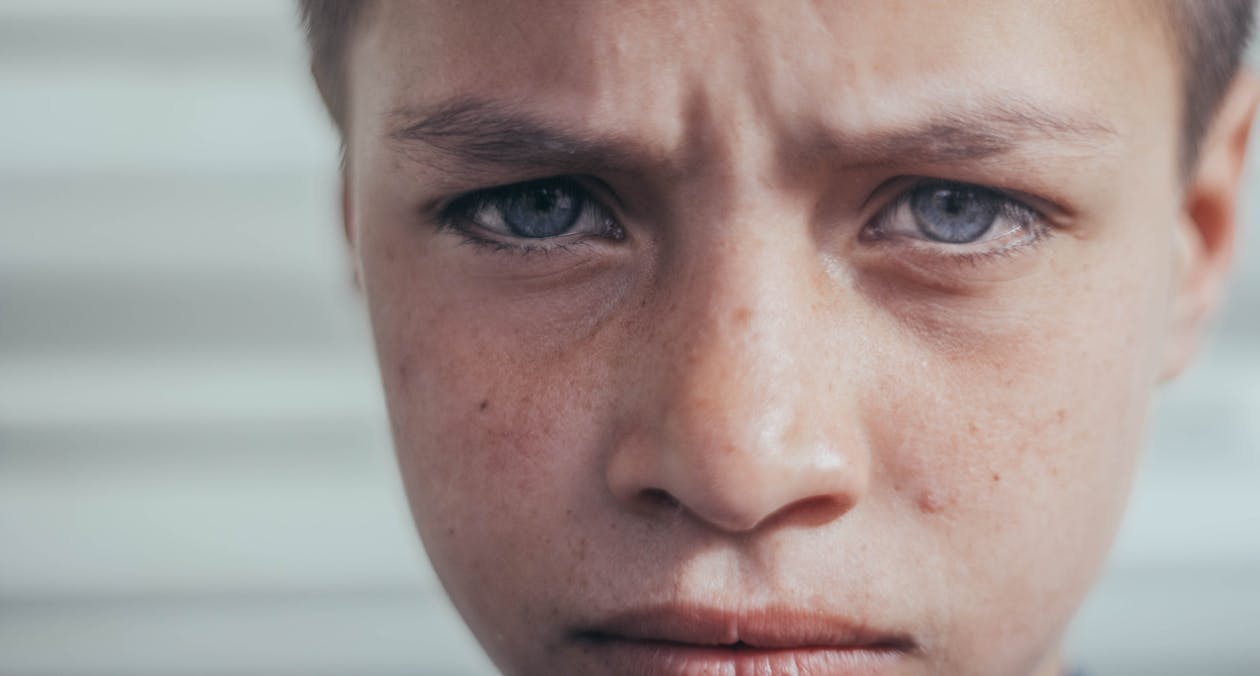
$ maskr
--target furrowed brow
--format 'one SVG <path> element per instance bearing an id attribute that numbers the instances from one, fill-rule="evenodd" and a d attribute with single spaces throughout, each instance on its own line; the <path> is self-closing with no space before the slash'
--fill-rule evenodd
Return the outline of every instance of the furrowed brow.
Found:
<path id="1" fill-rule="evenodd" d="M 627 170 L 635 167 L 664 166 L 671 164 L 641 145 L 617 136 L 599 136 L 542 121 L 507 105 L 475 99 L 459 99 L 420 112 L 406 107 L 389 114 L 389 138 L 398 151 L 415 161 L 446 171 L 475 172 L 508 168 L 519 171 Z M 968 107 L 938 106 L 918 121 L 899 127 L 868 130 L 825 130 L 816 135 L 804 153 L 837 162 L 844 169 L 914 164 L 946 164 L 986 159 L 1033 145 L 1061 154 L 1095 155 L 1108 153 L 1119 135 L 1115 129 L 1101 121 L 1083 115 L 1036 106 L 1014 97 L 1001 97 Z M 804 159 L 798 151 L 784 159 L 792 162 Z"/>
<path id="2" fill-rule="evenodd" d="M 388 135 L 400 151 L 415 160 L 447 170 L 457 167 L 474 171 L 484 168 L 510 168 L 520 170 L 569 168 L 626 168 L 648 162 L 647 153 L 637 145 L 615 137 L 600 137 L 540 121 L 534 117 L 502 105 L 471 99 L 451 102 L 421 113 L 405 108 L 390 114 L 391 121 L 402 121 Z"/>

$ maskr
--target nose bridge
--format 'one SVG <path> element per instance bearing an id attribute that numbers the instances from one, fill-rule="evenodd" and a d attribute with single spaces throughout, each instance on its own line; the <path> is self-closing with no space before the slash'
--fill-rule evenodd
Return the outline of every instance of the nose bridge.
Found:
<path id="1" fill-rule="evenodd" d="M 749 450 L 789 433 L 796 417 L 803 413 L 792 404 L 808 383 L 802 382 L 799 364 L 808 336 L 793 330 L 801 304 L 809 304 L 793 278 L 803 271 L 782 266 L 785 246 L 783 242 L 743 241 L 733 235 L 682 284 L 677 296 L 686 299 L 668 329 L 673 333 L 667 342 L 676 347 L 662 357 L 673 362 L 666 400 L 672 404 L 667 420 L 670 426 L 699 427 L 686 433 L 704 433 L 723 439 L 735 449 Z"/>
<path id="2" fill-rule="evenodd" d="M 823 506 L 836 515 L 853 505 L 866 484 L 864 450 L 849 442 L 855 435 L 853 416 L 844 413 L 844 396 L 827 381 L 820 334 L 829 328 L 817 310 L 828 305 L 815 252 L 806 227 L 782 223 L 755 223 L 726 220 L 723 235 L 700 256 L 674 267 L 680 271 L 661 294 L 674 300 L 658 318 L 656 383 L 647 423 L 650 441 L 637 459 L 626 460 L 613 480 L 614 491 L 629 499 L 641 493 L 665 493 L 701 520 L 724 531 L 745 531 L 794 506 Z"/>

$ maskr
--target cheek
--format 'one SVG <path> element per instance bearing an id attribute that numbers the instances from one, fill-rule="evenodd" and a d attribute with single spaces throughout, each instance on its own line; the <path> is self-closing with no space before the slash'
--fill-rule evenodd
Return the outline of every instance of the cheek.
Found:
<path id="1" fill-rule="evenodd" d="M 533 520 L 519 511 L 536 507 L 538 501 L 521 501 L 522 496 L 559 490 L 547 477 L 570 474 L 592 460 L 584 449 L 566 448 L 564 453 L 553 452 L 557 437 L 575 441 L 572 421 L 592 419 L 587 380 L 595 371 L 587 361 L 574 357 L 554 359 L 524 350 L 513 353 L 499 337 L 488 336 L 485 317 L 469 317 L 465 309 L 436 307 L 410 313 L 401 324 L 394 324 L 395 318 L 375 315 L 379 357 L 398 451 L 414 504 L 427 512 L 419 524 L 458 518 L 479 529 L 502 522 L 507 509 L 524 521 Z M 478 519 L 482 515 L 496 514 L 496 519 Z"/>
<path id="2" fill-rule="evenodd" d="M 607 407 L 600 404 L 608 383 L 606 350 L 591 331 L 573 331 L 568 341 L 505 308 L 495 308 L 490 300 L 466 298 L 467 289 L 444 284 L 440 261 L 396 261 L 384 251 L 397 250 L 401 243 L 394 241 L 366 249 L 364 276 L 398 460 L 412 510 L 428 555 L 453 601 L 474 629 L 502 625 L 505 617 L 519 617 L 529 627 L 543 610 L 521 593 L 539 579 L 547 579 L 556 549 L 581 548 L 572 531 L 573 511 L 598 499 L 601 482 L 599 448 Z M 554 320 L 564 309 L 541 312 L 535 307 L 532 315 Z"/>
<path id="3" fill-rule="evenodd" d="M 1066 623 L 1100 567 L 1120 518 L 1140 448 L 1147 407 L 1159 361 L 1163 303 L 1159 271 L 1153 266 L 1095 272 L 1086 266 L 1070 271 L 1050 267 L 1044 280 L 973 312 L 962 302 L 948 313 L 928 307 L 923 314 L 896 317 L 898 339 L 887 350 L 864 407 L 886 502 L 896 504 L 909 536 L 950 580 L 949 598 L 988 598 L 991 603 L 958 603 L 951 643 L 985 653 L 977 637 L 1022 634 L 1005 644 L 1026 645 L 1031 635 L 1047 636 L 1044 626 Z M 1027 606 L 1046 609 L 1037 627 L 1011 624 Z"/>

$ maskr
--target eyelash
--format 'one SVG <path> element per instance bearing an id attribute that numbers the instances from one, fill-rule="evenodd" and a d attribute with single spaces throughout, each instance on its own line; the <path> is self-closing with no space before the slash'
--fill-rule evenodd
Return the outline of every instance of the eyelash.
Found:
<path id="1" fill-rule="evenodd" d="M 464 243 L 488 252 L 529 256 L 571 252 L 600 239 L 620 242 L 625 233 L 610 212 L 589 190 L 572 177 L 561 176 L 473 191 L 456 197 L 439 209 L 437 219 L 440 229 L 460 234 Z M 952 263 L 975 265 L 1034 249 L 1053 233 L 1041 211 L 1019 198 L 998 190 L 975 184 L 935 179 L 919 178 L 900 189 L 897 195 L 863 224 L 859 237 L 867 243 L 880 243 L 898 239 L 914 239 L 885 233 L 885 227 L 898 210 L 908 208 L 916 191 L 931 186 L 978 191 L 1000 201 L 998 215 L 1017 224 L 1023 233 L 1019 241 L 1000 247 L 969 251 L 962 250 L 972 243 L 956 244 L 920 239 L 907 245 L 913 253 Z M 580 195 L 582 211 L 593 208 L 607 225 L 609 232 L 603 234 L 565 235 L 537 238 L 539 243 L 532 243 L 529 238 L 519 237 L 512 241 L 482 234 L 480 226 L 476 225 L 474 215 L 484 208 L 501 208 L 509 195 L 516 194 L 528 187 L 540 185 L 564 188 Z"/>
<path id="2" fill-rule="evenodd" d="M 608 209 L 584 186 L 575 177 L 561 176 L 505 185 L 474 191 L 458 196 L 439 209 L 437 220 L 441 229 L 454 232 L 461 236 L 464 244 L 471 245 L 492 253 L 535 255 L 570 252 L 578 248 L 591 245 L 593 239 L 606 239 L 612 241 L 624 240 L 624 231 Z M 499 234 L 485 234 L 489 229 L 477 224 L 476 214 L 487 208 L 503 209 L 512 197 L 519 198 L 532 189 L 548 189 L 566 192 L 577 199 L 578 212 L 570 226 L 574 225 L 591 211 L 605 231 L 599 234 L 558 235 L 553 237 L 515 237 Z M 538 244 L 529 240 L 536 239 Z"/>
<path id="3" fill-rule="evenodd" d="M 861 230 L 860 238 L 869 243 L 877 244 L 895 239 L 914 239 L 887 234 L 882 231 L 898 210 L 909 208 L 912 200 L 918 190 L 932 187 L 976 191 L 985 194 L 998 201 L 997 217 L 1007 219 L 1017 225 L 1021 233 L 1017 241 L 998 247 L 989 246 L 970 251 L 965 249 L 981 246 L 975 243 L 953 244 L 918 238 L 907 245 L 914 253 L 951 263 L 974 266 L 996 259 L 1008 258 L 1037 248 L 1054 232 L 1042 210 L 1030 205 L 1027 200 L 998 189 L 976 184 L 937 179 L 917 178 L 900 188 L 895 197 L 865 222 Z"/>

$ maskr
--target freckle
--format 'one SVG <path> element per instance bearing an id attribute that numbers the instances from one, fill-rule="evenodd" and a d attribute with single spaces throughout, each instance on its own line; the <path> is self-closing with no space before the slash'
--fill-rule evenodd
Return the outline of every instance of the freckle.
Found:
<path id="1" fill-rule="evenodd" d="M 992 481 L 995 482 L 999 482 L 1001 479 L 1000 474 L 996 473 L 992 473 Z"/>
<path id="2" fill-rule="evenodd" d="M 400 380 L 407 380 L 409 376 L 409 370 L 406 364 L 400 364 L 397 369 L 397 373 Z"/>
<path id="3" fill-rule="evenodd" d="M 1067 413 L 1065 409 L 1058 409 L 1056 412 L 1056 417 L 1058 422 L 1061 423 L 1065 422 L 1067 418 Z"/>
<path id="4" fill-rule="evenodd" d="M 970 434 L 974 435 L 978 433 L 978 427 L 975 422 L 968 422 L 968 430 Z"/>
<path id="5" fill-rule="evenodd" d="M 454 537 L 456 533 L 456 529 L 453 527 L 448 527 L 447 532 L 448 536 Z"/>
<path id="6" fill-rule="evenodd" d="M 733 318 L 736 324 L 747 324 L 751 317 L 751 310 L 747 307 L 741 307 L 735 311 Z"/>
<path id="7" fill-rule="evenodd" d="M 489 400 L 485 399 L 480 402 L 479 407 L 479 411 L 487 411 L 489 404 Z"/>

